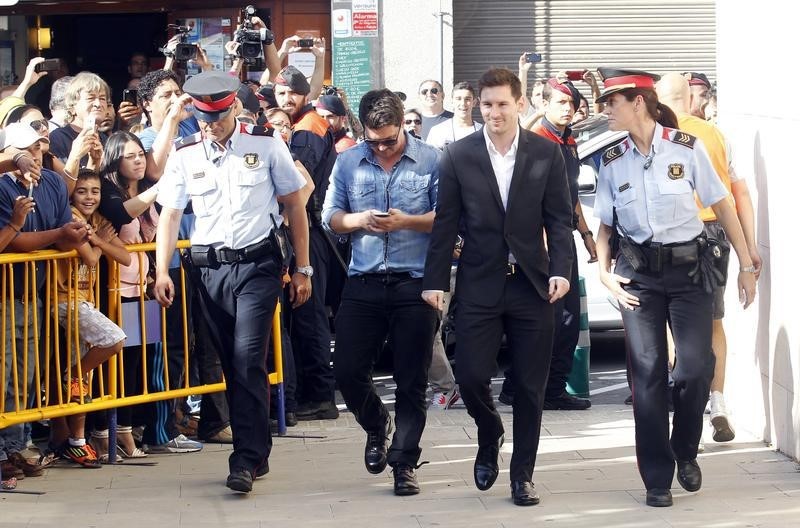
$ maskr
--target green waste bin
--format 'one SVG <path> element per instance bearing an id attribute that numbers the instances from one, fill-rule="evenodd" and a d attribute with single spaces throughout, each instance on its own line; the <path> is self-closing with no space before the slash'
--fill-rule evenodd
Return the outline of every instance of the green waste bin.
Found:
<path id="1" fill-rule="evenodd" d="M 583 398 L 588 398 L 590 395 L 589 385 L 590 345 L 590 337 L 585 282 L 583 277 L 579 277 L 580 303 L 580 332 L 578 344 L 574 353 L 574 357 L 573 366 L 567 380 L 567 391 L 572 395 Z"/>

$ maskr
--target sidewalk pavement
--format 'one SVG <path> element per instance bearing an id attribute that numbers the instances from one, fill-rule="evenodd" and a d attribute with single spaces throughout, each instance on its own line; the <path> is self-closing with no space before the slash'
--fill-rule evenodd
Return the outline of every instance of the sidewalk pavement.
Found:
<path id="1" fill-rule="evenodd" d="M 511 407 L 500 406 L 506 425 L 506 442 L 501 451 L 501 474 L 492 490 L 481 492 L 474 487 L 472 471 L 476 445 L 476 427 L 462 406 L 445 411 L 430 411 L 422 445 L 422 459 L 431 461 L 418 471 L 422 494 L 403 498 L 393 496 L 391 472 L 376 476 L 367 473 L 362 462 L 365 436 L 348 412 L 335 421 L 302 423 L 288 431 L 297 437 L 276 437 L 270 462 L 271 473 L 256 482 L 250 496 L 234 494 L 224 486 L 230 446 L 209 443 L 201 453 L 151 456 L 146 460 L 159 462 L 154 468 L 125 464 L 90 471 L 65 465 L 50 469 L 44 477 L 21 480 L 18 490 L 47 492 L 42 495 L 0 493 L 0 527 L 15 527 L 192 527 L 345 527 L 349 528 L 438 527 L 696 527 L 711 528 L 800 526 L 800 474 L 796 463 L 741 431 L 733 443 L 715 444 L 706 428 L 706 450 L 698 459 L 704 475 L 702 491 L 691 495 L 673 482 L 674 507 L 648 508 L 634 458 L 632 409 L 623 405 L 597 405 L 586 411 L 545 411 L 534 481 L 542 502 L 536 507 L 516 507 L 509 498 L 508 469 L 512 444 Z"/>

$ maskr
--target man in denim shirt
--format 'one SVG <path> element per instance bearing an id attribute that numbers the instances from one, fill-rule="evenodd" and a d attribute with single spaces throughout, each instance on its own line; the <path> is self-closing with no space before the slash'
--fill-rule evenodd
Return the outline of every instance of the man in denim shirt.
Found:
<path id="1" fill-rule="evenodd" d="M 438 190 L 438 150 L 405 133 L 403 126 L 404 110 L 402 101 L 390 90 L 369 91 L 360 101 L 359 116 L 365 128 L 363 142 L 339 154 L 331 175 L 322 215 L 324 226 L 337 234 L 351 233 L 352 256 L 336 322 L 335 377 L 348 408 L 366 432 L 365 465 L 369 473 L 380 474 L 388 464 L 393 466 L 395 495 L 410 495 L 420 493 L 415 473 L 421 452 L 419 443 L 426 421 L 425 392 L 438 313 L 421 299 L 423 272 Z M 377 354 L 387 337 L 394 352 L 394 379 L 397 384 L 395 410 L 397 428 L 387 455 L 386 445 L 392 426 L 390 415 L 374 390 L 371 375 Z"/>

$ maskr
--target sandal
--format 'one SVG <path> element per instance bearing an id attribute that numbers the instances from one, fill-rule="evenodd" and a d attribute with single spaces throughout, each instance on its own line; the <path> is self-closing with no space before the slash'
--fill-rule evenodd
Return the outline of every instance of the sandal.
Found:
<path id="1" fill-rule="evenodd" d="M 130 453 L 126 452 L 124 448 L 120 445 L 117 445 L 117 449 L 118 455 L 125 459 L 145 458 L 148 455 L 141 448 L 135 447 Z"/>
<path id="2" fill-rule="evenodd" d="M 17 485 L 17 478 L 15 477 L 11 477 L 6 480 L 3 480 L 0 484 L 0 489 L 5 490 L 12 490 L 16 489 Z"/>

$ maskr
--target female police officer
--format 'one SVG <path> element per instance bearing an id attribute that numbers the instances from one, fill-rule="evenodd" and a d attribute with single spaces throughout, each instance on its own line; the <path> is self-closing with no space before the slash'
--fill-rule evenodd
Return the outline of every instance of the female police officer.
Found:
<path id="1" fill-rule="evenodd" d="M 647 490 L 646 503 L 651 506 L 672 506 L 671 486 L 677 462 L 679 484 L 688 491 L 698 491 L 702 478 L 695 456 L 702 431 L 702 416 L 715 364 L 711 346 L 712 314 L 712 294 L 707 289 L 714 279 L 713 254 L 721 249 L 703 236 L 703 225 L 698 216 L 694 193 L 717 214 L 738 256 L 741 267 L 738 279 L 739 298 L 746 308 L 755 296 L 755 278 L 741 227 L 701 143 L 693 137 L 672 128 L 678 123 L 673 113 L 658 101 L 653 86 L 658 76 L 639 71 L 598 68 L 606 87 L 598 102 L 605 101 L 610 130 L 625 130 L 630 133 L 621 143 L 607 150 L 602 158 L 594 214 L 601 219 L 597 243 L 601 280 L 623 307 L 623 320 L 629 343 L 629 364 L 631 368 L 638 467 Z M 674 405 L 673 427 L 670 435 L 668 410 L 666 326 L 669 322 L 676 344 L 677 362 L 673 371 L 674 387 L 671 395 Z M 613 231 L 620 239 L 615 268 L 610 270 L 612 256 L 608 240 Z"/>

